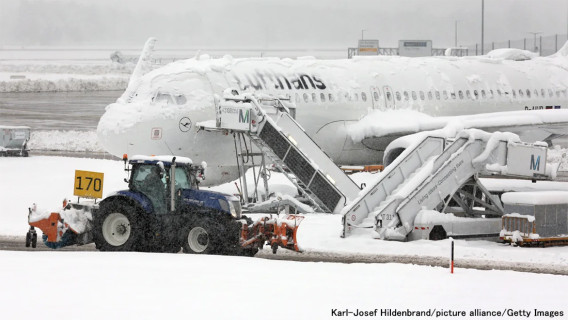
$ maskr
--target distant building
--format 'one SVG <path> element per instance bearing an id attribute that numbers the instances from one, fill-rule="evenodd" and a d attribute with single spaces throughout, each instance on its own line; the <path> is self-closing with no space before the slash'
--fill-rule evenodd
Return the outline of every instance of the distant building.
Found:
<path id="1" fill-rule="evenodd" d="M 432 40 L 399 40 L 399 55 L 409 57 L 418 57 L 431 56 L 433 55 L 432 50 Z"/>
<path id="2" fill-rule="evenodd" d="M 398 48 L 389 48 L 379 47 L 379 41 L 370 39 L 366 40 L 358 40 L 358 47 L 354 48 L 348 48 L 348 58 L 355 56 L 396 55 L 408 57 L 442 56 L 444 55 L 449 56 L 468 56 L 468 48 L 432 48 L 432 40 L 399 40 L 399 44 Z"/>

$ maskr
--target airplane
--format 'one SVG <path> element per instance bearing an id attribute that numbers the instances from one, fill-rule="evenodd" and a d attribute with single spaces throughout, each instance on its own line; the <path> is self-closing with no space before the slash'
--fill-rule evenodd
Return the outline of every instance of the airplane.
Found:
<path id="1" fill-rule="evenodd" d="M 310 57 L 291 59 L 269 58 L 233 58 L 229 56 L 213 59 L 206 55 L 174 62 L 152 70 L 152 53 L 157 39 L 152 38 L 147 41 L 124 94 L 114 103 L 109 105 L 98 123 L 97 133 L 99 140 L 109 153 L 120 157 L 124 154 L 173 154 L 208 162 L 208 176 L 205 185 L 215 185 L 238 178 L 234 138 L 220 133 L 198 131 L 196 122 L 215 119 L 215 100 L 228 88 L 291 98 L 296 106 L 295 117 L 307 132 L 338 165 L 358 165 L 388 163 L 405 149 L 403 144 L 385 154 L 388 145 L 397 138 L 425 130 L 439 129 L 457 121 L 460 126 L 492 131 L 513 131 L 528 141 L 548 141 L 568 134 L 568 42 L 553 56 L 539 58 L 527 51 L 515 49 L 500 49 L 485 56 L 465 57 L 435 57 L 413 58 L 386 56 L 356 57 L 352 59 L 320 60 Z"/>

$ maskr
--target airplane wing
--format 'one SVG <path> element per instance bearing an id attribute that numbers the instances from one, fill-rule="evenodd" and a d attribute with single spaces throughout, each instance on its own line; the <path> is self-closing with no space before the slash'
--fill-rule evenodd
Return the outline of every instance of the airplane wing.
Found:
<path id="1" fill-rule="evenodd" d="M 524 141 L 528 142 L 541 141 L 547 141 L 568 135 L 568 110 L 558 109 L 545 110 L 515 111 L 508 112 L 488 113 L 462 116 L 432 117 L 415 111 L 405 110 L 388 111 L 384 112 L 376 111 L 358 121 L 350 123 L 347 127 L 347 131 L 353 142 L 360 142 L 368 148 L 381 151 L 385 149 L 388 142 L 400 137 L 424 131 L 443 129 L 452 130 L 456 132 L 465 129 L 474 128 L 490 132 L 498 131 L 515 133 Z"/>

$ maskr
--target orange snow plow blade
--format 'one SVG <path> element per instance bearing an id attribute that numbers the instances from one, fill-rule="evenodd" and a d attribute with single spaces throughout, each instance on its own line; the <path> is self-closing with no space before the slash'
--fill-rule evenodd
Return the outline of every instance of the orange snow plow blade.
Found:
<path id="1" fill-rule="evenodd" d="M 48 241 L 53 242 L 58 241 L 58 229 L 58 224 L 60 220 L 60 216 L 59 213 L 52 212 L 49 217 L 38 221 L 33 222 L 29 222 L 29 225 L 35 227 L 39 228 L 48 237 Z"/>
<path id="2" fill-rule="evenodd" d="M 297 231 L 300 224 L 304 218 L 304 216 L 292 215 L 287 215 L 284 219 L 269 217 L 264 217 L 249 225 L 243 224 L 241 234 L 241 246 L 244 248 L 260 248 L 266 243 L 270 245 L 274 254 L 279 247 L 300 252 L 297 240 Z"/>

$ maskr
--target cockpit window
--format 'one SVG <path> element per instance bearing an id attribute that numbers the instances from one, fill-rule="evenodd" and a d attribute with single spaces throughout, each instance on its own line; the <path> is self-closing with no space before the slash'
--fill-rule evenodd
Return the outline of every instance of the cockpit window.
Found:
<path id="1" fill-rule="evenodd" d="M 180 94 L 177 94 L 173 95 L 169 93 L 165 92 L 158 92 L 153 99 L 154 102 L 157 103 L 173 104 L 180 105 L 187 103 L 187 99 L 184 95 Z"/>
<path id="2" fill-rule="evenodd" d="M 186 97 L 183 95 L 180 94 L 175 96 L 176 103 L 179 105 L 184 105 L 187 101 Z"/>
<path id="3" fill-rule="evenodd" d="M 154 98 L 153 101 L 157 103 L 164 102 L 167 104 L 173 104 L 173 100 L 170 94 L 168 93 L 166 93 L 158 92 Z"/>

